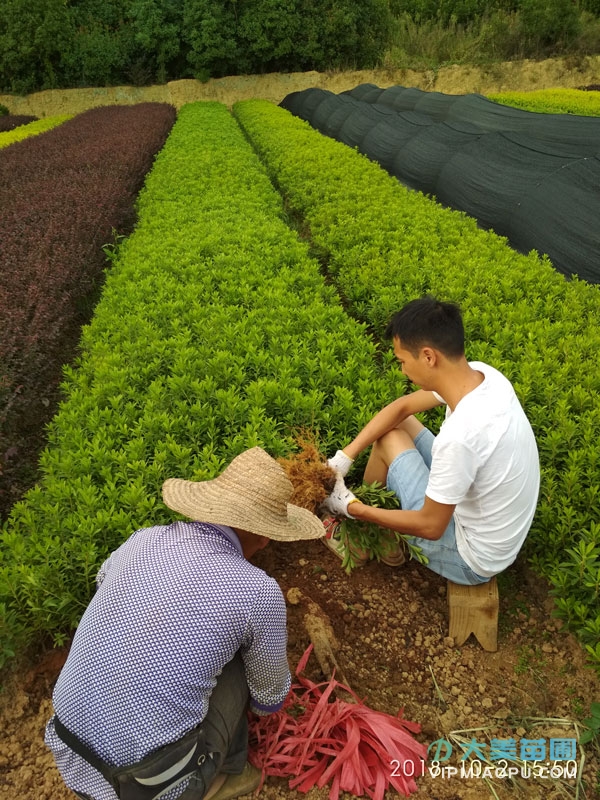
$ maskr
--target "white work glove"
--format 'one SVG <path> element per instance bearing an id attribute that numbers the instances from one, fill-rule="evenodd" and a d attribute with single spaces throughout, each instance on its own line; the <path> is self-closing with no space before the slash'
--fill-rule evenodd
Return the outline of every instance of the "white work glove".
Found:
<path id="1" fill-rule="evenodd" d="M 342 450 L 338 450 L 333 457 L 329 458 L 327 464 L 343 477 L 345 477 L 353 463 L 353 459 L 346 455 Z"/>
<path id="2" fill-rule="evenodd" d="M 339 475 L 337 479 L 332 492 L 325 500 L 322 505 L 324 509 L 334 516 L 345 516 L 351 519 L 351 514 L 348 513 L 349 504 L 353 501 L 358 501 L 355 496 L 345 485 L 343 476 Z"/>

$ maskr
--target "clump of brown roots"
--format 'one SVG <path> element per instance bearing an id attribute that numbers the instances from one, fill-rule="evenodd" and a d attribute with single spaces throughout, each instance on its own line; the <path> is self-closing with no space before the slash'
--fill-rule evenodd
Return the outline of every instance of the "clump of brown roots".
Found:
<path id="1" fill-rule="evenodd" d="M 333 489 L 336 478 L 336 473 L 328 464 L 317 448 L 313 439 L 305 435 L 299 435 L 296 440 L 300 450 L 287 458 L 277 458 L 294 488 L 291 503 L 316 513 L 323 502 Z"/>

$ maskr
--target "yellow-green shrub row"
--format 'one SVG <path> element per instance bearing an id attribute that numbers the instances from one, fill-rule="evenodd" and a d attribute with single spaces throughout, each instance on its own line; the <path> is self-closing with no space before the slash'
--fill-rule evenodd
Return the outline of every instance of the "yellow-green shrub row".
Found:
<path id="1" fill-rule="evenodd" d="M 572 89 L 547 89 L 528 92 L 510 92 L 488 95 L 489 99 L 501 104 L 514 107 L 533 112 L 553 114 L 571 114 L 585 116 L 600 116 L 600 91 L 587 91 Z"/>
<path id="2" fill-rule="evenodd" d="M 13 130 L 0 133 L 0 149 L 14 143 L 42 133 L 55 127 L 72 118 L 74 115 L 58 115 L 49 117 L 18 127 Z"/>
<path id="3" fill-rule="evenodd" d="M 353 150 L 318 133 L 305 122 L 267 101 L 245 101 L 234 106 L 235 114 L 302 227 L 308 231 L 353 314 L 381 335 L 392 313 L 409 300 L 428 292 L 460 303 L 464 311 L 469 358 L 485 360 L 503 371 L 513 382 L 535 429 L 540 451 L 543 475 L 540 502 L 526 549 L 536 568 L 553 582 L 559 610 L 582 637 L 592 657 L 600 665 L 600 523 L 597 516 L 600 505 L 600 373 L 597 363 L 600 346 L 600 289 L 580 281 L 568 282 L 537 254 L 519 255 L 502 238 L 480 229 L 468 216 L 444 208 L 417 192 L 410 192 L 376 165 Z M 354 434 L 361 425 L 355 419 Z"/>
<path id="4" fill-rule="evenodd" d="M 307 248 L 285 222 L 282 201 L 234 119 L 223 105 L 208 103 L 184 107 L 139 196 L 139 222 L 133 235 L 121 246 L 92 321 L 83 336 L 81 364 L 67 371 L 64 402 L 49 431 L 49 445 L 42 457 L 43 481 L 16 506 L 3 530 L 0 590 L 4 613 L 0 643 L 9 652 L 15 640 L 28 641 L 37 630 L 58 638 L 74 629 L 93 589 L 93 578 L 101 561 L 135 529 L 174 519 L 160 500 L 160 487 L 166 478 L 212 479 L 238 452 L 258 444 L 277 457 L 294 448 L 293 433 L 303 427 L 318 431 L 325 450 L 331 450 L 400 390 L 400 375 L 396 386 L 382 375 L 375 358 L 376 348 L 358 324 L 344 313 L 335 289 L 326 284 Z M 386 352 L 384 368 L 392 361 Z"/>

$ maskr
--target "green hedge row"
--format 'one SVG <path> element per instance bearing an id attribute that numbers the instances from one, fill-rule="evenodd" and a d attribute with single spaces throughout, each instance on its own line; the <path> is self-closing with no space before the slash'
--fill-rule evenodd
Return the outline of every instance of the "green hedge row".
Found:
<path id="1" fill-rule="evenodd" d="M 501 104 L 539 113 L 558 114 L 571 114 L 583 116 L 600 116 L 600 91 L 586 91 L 574 89 L 548 89 L 539 91 L 521 92 L 509 92 L 488 95 L 489 99 Z"/>
<path id="2" fill-rule="evenodd" d="M 83 332 L 81 361 L 66 373 L 64 402 L 49 430 L 49 444 L 41 458 L 43 480 L 16 505 L 2 531 L 0 571 L 0 646 L 7 657 L 36 634 L 52 634 L 56 642 L 71 633 L 91 595 L 96 570 L 107 554 L 137 528 L 173 519 L 160 500 L 160 487 L 165 478 L 212 479 L 234 455 L 258 443 L 275 457 L 292 451 L 296 429 L 315 429 L 325 450 L 348 438 L 358 422 L 366 422 L 382 402 L 389 402 L 400 389 L 381 374 L 391 363 L 387 354 L 380 360 L 363 327 L 347 316 L 333 287 L 327 285 L 308 249 L 286 223 L 282 201 L 232 116 L 223 105 L 209 103 L 184 106 L 138 198 L 139 225 L 120 247 L 91 323 Z"/>
<path id="3" fill-rule="evenodd" d="M 600 524 L 598 514 L 600 503 L 600 372 L 596 364 L 600 345 L 600 289 L 580 281 L 568 282 L 537 254 L 519 255 L 495 234 L 478 229 L 474 219 L 444 208 L 419 193 L 409 191 L 361 154 L 314 131 L 308 124 L 267 101 L 238 102 L 233 112 L 258 152 L 302 229 L 306 231 L 347 301 L 349 311 L 381 336 L 392 313 L 407 301 L 428 292 L 460 303 L 464 311 L 469 358 L 483 360 L 502 370 L 513 383 L 535 430 L 542 463 L 542 485 L 538 509 L 526 550 L 535 568 L 553 584 L 558 611 L 579 634 L 592 659 L 600 666 Z M 359 430 L 362 420 L 354 418 L 353 434 Z"/>

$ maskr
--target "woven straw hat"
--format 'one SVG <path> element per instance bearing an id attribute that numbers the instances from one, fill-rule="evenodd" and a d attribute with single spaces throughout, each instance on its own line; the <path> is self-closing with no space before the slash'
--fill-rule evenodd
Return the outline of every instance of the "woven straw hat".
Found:
<path id="1" fill-rule="evenodd" d="M 318 538 L 324 535 L 323 525 L 319 518 L 307 510 L 289 503 L 293 487 L 281 466 L 259 446 L 239 454 L 216 479 L 198 482 L 179 479 L 169 479 L 164 482 L 162 489 L 163 500 L 168 507 L 193 520 L 230 526 L 264 536 L 274 540 L 289 541 Z"/>

